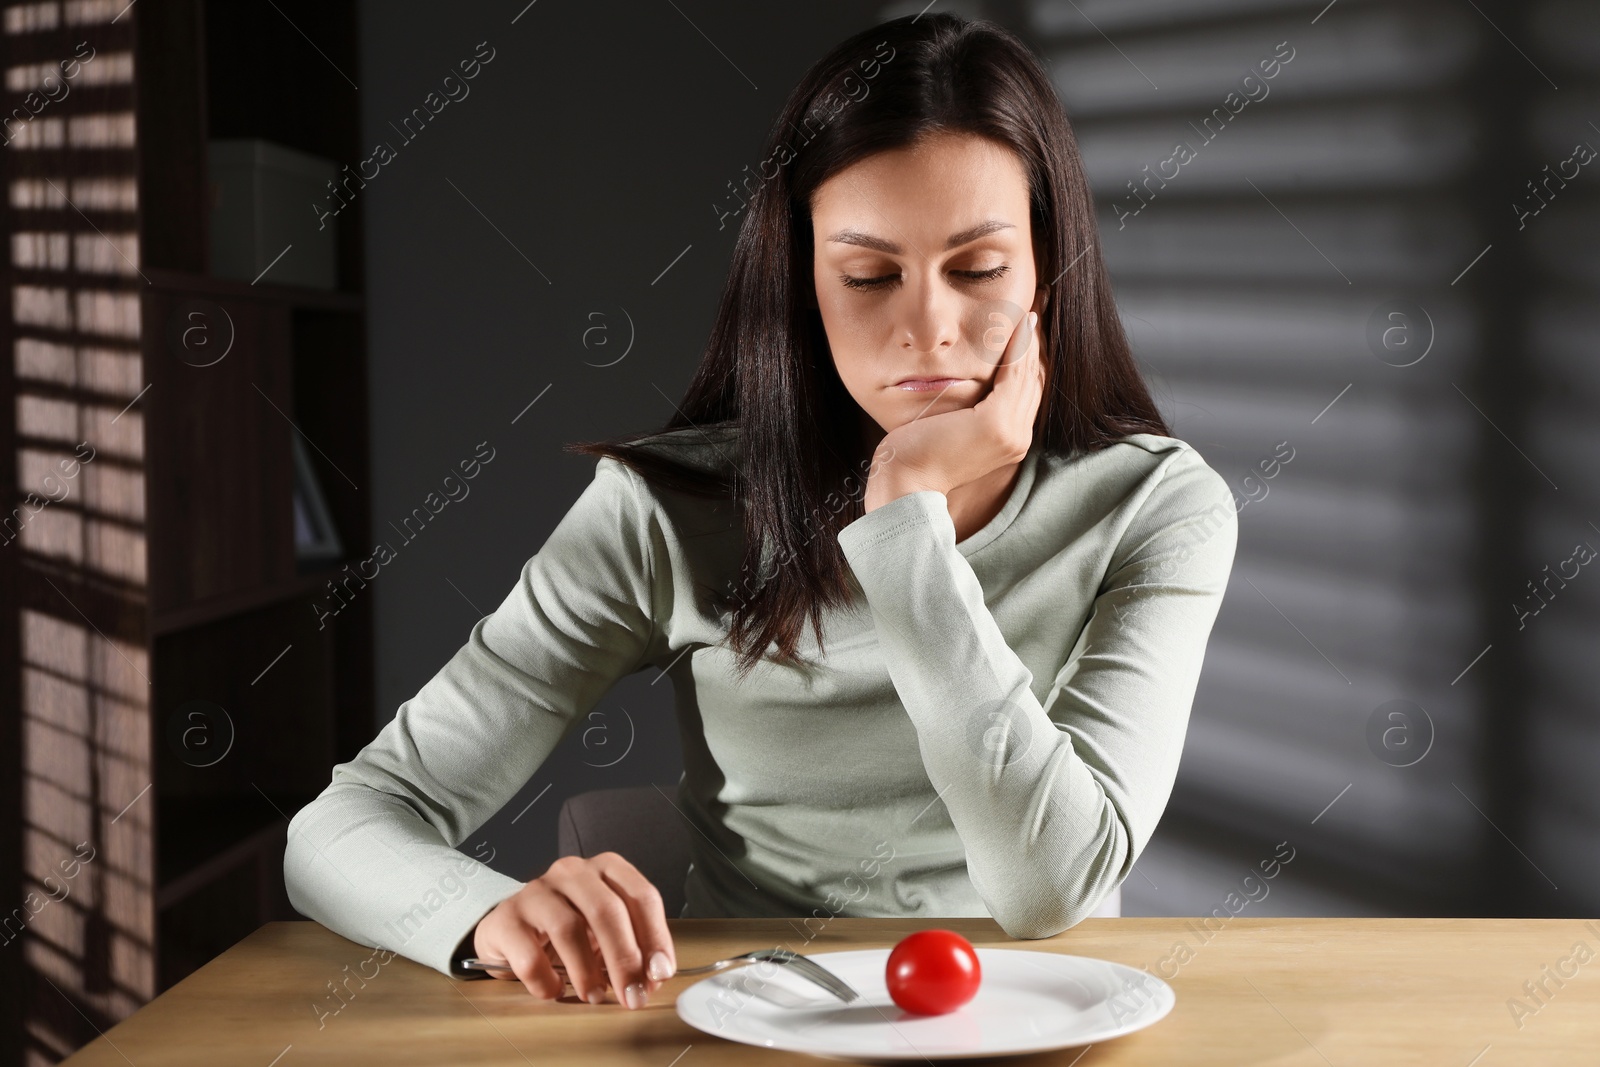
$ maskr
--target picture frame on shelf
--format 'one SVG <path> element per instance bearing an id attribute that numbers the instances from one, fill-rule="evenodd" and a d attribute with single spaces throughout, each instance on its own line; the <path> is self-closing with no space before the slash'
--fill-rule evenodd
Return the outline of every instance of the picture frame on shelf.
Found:
<path id="1" fill-rule="evenodd" d="M 305 563 L 318 563 L 336 560 L 343 555 L 343 547 L 305 446 L 300 437 L 294 435 L 291 439 L 293 450 L 294 478 L 293 500 L 295 553 L 297 561 Z"/>

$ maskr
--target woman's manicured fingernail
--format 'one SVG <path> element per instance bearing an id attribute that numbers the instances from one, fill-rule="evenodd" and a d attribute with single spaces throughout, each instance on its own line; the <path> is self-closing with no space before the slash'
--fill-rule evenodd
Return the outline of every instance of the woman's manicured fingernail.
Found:
<path id="1" fill-rule="evenodd" d="M 647 973 L 652 980 L 662 981 L 672 976 L 675 970 L 665 953 L 658 950 L 650 958 Z"/>
<path id="2" fill-rule="evenodd" d="M 648 993 L 642 983 L 632 983 L 625 988 L 625 1003 L 630 1010 L 636 1010 L 642 1008 L 648 1003 Z"/>
<path id="3" fill-rule="evenodd" d="M 1037 321 L 1037 312 L 1029 312 L 1029 323 L 1030 327 L 1034 326 Z"/>
<path id="4" fill-rule="evenodd" d="M 605 999 L 605 989 L 597 987 L 591 990 L 585 998 L 587 1002 L 593 1005 L 598 1005 L 604 1003 Z"/>

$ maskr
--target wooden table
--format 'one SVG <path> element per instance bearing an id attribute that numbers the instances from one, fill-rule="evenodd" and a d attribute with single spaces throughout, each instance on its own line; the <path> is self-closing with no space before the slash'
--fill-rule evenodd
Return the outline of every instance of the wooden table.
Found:
<path id="1" fill-rule="evenodd" d="M 1117 960 L 1168 978 L 1178 995 L 1174 1012 L 1147 1030 L 1085 1048 L 1014 1059 L 1015 1064 L 1303 1065 L 1321 1067 L 1566 1065 L 1600 1063 L 1600 920 L 1261 918 L 1238 917 L 1206 932 L 1196 918 L 1092 918 L 1053 938 L 1028 942 L 1009 940 L 992 920 L 832 919 L 808 944 L 786 920 L 671 920 L 679 960 L 686 966 L 771 943 L 807 952 L 890 946 L 915 929 L 938 925 L 957 930 L 978 946 L 1040 949 Z M 642 1009 L 535 1000 L 516 982 L 453 979 L 399 957 L 378 967 L 371 951 L 310 922 L 278 922 L 263 927 L 67 1060 L 72 1065 L 301 1067 L 306 1064 L 642 1065 L 649 1067 L 706 1067 L 713 1064 L 819 1064 L 819 1059 L 728 1042 L 691 1028 L 674 1014 L 675 994 L 699 978 L 673 979 Z M 335 1015 L 328 984 L 358 971 L 372 976 Z"/>

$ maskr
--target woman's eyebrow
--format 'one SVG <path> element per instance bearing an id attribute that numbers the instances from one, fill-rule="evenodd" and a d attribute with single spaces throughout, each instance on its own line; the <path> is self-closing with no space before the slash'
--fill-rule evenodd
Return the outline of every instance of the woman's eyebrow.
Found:
<path id="1" fill-rule="evenodd" d="M 899 254 L 903 251 L 899 246 L 885 239 L 856 230 L 847 229 L 837 232 L 828 238 L 828 242 L 851 244 L 876 250 L 889 254 Z M 945 245 L 946 250 L 958 247 L 1000 229 L 1015 228 L 1013 224 L 1002 220 L 990 219 L 950 236 Z"/>

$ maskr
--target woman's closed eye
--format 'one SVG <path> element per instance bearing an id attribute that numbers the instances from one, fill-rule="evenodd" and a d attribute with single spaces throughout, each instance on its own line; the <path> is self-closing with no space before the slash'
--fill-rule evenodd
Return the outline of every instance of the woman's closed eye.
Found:
<path id="1" fill-rule="evenodd" d="M 882 289 L 898 283 L 900 276 L 896 274 L 870 278 L 858 278 L 845 274 L 840 274 L 840 280 L 846 287 L 856 289 Z M 952 271 L 951 273 L 967 281 L 984 282 L 996 280 L 1009 272 L 1010 266 L 1002 264 L 996 267 L 980 271 Z"/>

